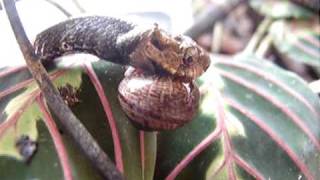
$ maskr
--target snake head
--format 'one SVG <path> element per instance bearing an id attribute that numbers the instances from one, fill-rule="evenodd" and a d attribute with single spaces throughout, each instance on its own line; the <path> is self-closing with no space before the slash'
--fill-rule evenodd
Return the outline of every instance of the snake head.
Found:
<path id="1" fill-rule="evenodd" d="M 142 38 L 134 51 L 130 54 L 130 58 L 132 61 L 134 66 L 139 66 L 146 70 L 153 72 L 159 73 L 164 72 L 175 77 L 187 82 L 195 79 L 199 76 L 206 71 L 210 64 L 210 58 L 207 52 L 203 49 L 194 41 L 190 38 L 182 35 L 172 36 L 160 29 L 156 24 L 154 28 L 146 32 L 148 34 L 143 34 Z"/>
<path id="2" fill-rule="evenodd" d="M 194 41 L 190 38 L 186 36 L 179 35 L 179 36 L 174 37 L 177 42 L 179 46 L 179 48 L 176 53 L 178 57 L 177 59 L 172 59 L 172 62 L 176 61 L 178 65 L 175 67 L 178 67 L 174 69 L 170 72 L 173 74 L 184 79 L 194 79 L 198 77 L 206 71 L 210 64 L 210 58 L 207 52 L 203 49 Z"/>

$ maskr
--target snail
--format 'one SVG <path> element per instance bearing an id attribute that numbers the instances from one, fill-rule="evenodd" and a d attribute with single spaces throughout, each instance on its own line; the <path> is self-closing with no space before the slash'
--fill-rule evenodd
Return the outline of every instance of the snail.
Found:
<path id="1" fill-rule="evenodd" d="M 137 58 L 145 57 L 154 61 L 158 60 L 163 69 L 157 69 L 155 74 L 147 71 L 141 71 L 137 69 L 129 68 L 119 86 L 119 93 L 118 98 L 121 105 L 126 114 L 136 127 L 145 130 L 170 130 L 175 129 L 191 121 L 197 112 L 200 98 L 199 89 L 193 81 L 204 72 L 209 65 L 209 59 L 201 48 L 193 41 L 189 38 L 182 36 L 171 37 L 165 33 L 159 34 L 155 28 L 153 36 L 159 36 L 155 39 L 162 40 L 164 38 L 170 42 L 155 42 L 156 49 L 147 43 L 153 40 L 152 34 L 146 37 L 151 39 L 146 41 L 138 53 L 145 53 Z M 153 57 L 158 56 L 157 59 Z"/>
<path id="2" fill-rule="evenodd" d="M 136 69 L 133 70 L 129 69 L 126 73 L 118 88 L 119 94 L 118 96 L 120 103 L 127 115 L 132 121 L 136 127 L 145 130 L 168 130 L 175 129 L 191 121 L 197 111 L 199 103 L 199 98 L 200 96 L 198 88 L 194 82 L 184 82 L 180 80 L 172 78 L 171 76 L 166 76 L 150 75 Z"/>
<path id="3" fill-rule="evenodd" d="M 81 52 L 92 54 L 103 60 L 110 61 L 121 65 L 134 67 L 128 69 L 124 78 L 119 85 L 119 101 L 125 113 L 134 124 L 141 129 L 146 130 L 165 130 L 174 129 L 181 126 L 190 121 L 197 111 L 200 97 L 198 88 L 193 81 L 202 74 L 208 67 L 210 63 L 210 59 L 206 52 L 191 39 L 182 35 L 176 36 L 172 36 L 159 28 L 158 25 L 146 28 L 115 18 L 99 16 L 87 16 L 68 20 L 55 25 L 40 33 L 36 38 L 34 45 L 36 53 L 45 62 L 60 56 L 67 54 Z"/>

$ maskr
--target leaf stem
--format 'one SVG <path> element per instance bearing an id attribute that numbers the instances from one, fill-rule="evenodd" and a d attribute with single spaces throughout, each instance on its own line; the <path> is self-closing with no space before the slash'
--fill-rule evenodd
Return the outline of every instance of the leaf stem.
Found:
<path id="1" fill-rule="evenodd" d="M 3 4 L 13 31 L 15 35 L 17 41 L 22 52 L 26 62 L 29 70 L 33 76 L 42 92 L 45 98 L 47 103 L 52 110 L 57 116 L 61 123 L 67 131 L 81 148 L 86 156 L 99 171 L 105 179 L 116 180 L 122 180 L 123 178 L 120 172 L 118 171 L 113 163 L 100 147 L 91 135 L 83 125 L 72 112 L 68 106 L 64 102 L 60 95 L 49 78 L 48 74 L 43 66 L 40 61 L 26 35 L 21 22 L 18 14 L 16 8 L 14 1 L 10 0 L 2 0 Z"/>
<path id="2" fill-rule="evenodd" d="M 315 81 L 314 81 L 310 83 L 309 84 L 309 88 L 315 93 L 320 94 L 320 79 Z"/>
<path id="3" fill-rule="evenodd" d="M 273 21 L 273 19 L 268 17 L 261 22 L 256 31 L 253 35 L 251 39 L 243 52 L 245 54 L 250 54 L 254 53 L 254 52 L 259 45 Z"/>
<path id="4" fill-rule="evenodd" d="M 256 56 L 261 58 L 265 57 L 272 44 L 272 37 L 270 35 L 266 35 L 262 40 L 260 44 L 257 48 L 256 53 L 255 51 Z"/>
<path id="5" fill-rule="evenodd" d="M 223 40 L 224 26 L 222 22 L 221 21 L 217 21 L 219 22 L 216 22 L 213 28 L 212 35 L 212 41 L 211 48 L 211 52 L 215 53 L 219 53 L 220 52 Z"/>

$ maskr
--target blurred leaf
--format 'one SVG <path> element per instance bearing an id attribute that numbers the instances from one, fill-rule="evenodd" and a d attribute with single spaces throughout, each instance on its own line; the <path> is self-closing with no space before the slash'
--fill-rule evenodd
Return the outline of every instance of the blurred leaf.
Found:
<path id="1" fill-rule="evenodd" d="M 265 16 L 269 16 L 275 18 L 292 18 L 290 17 L 297 18 L 308 18 L 314 15 L 313 12 L 301 6 L 295 4 L 287 0 L 250 0 L 250 6 L 260 13 Z"/>
<path id="2" fill-rule="evenodd" d="M 320 166 L 320 105 L 319 98 L 311 92 L 306 83 L 296 75 L 272 65 L 265 60 L 249 57 L 239 57 L 232 60 L 217 60 L 201 78 L 203 95 L 200 114 L 191 124 L 172 132 L 164 132 L 159 135 L 159 146 L 157 164 L 158 179 L 187 179 L 314 179 L 320 176 L 319 170 Z M 216 109 L 215 118 L 213 113 Z"/>
<path id="3" fill-rule="evenodd" d="M 320 26 L 317 19 L 311 21 L 299 21 L 295 20 L 289 21 L 279 20 L 273 23 L 270 29 L 270 33 L 272 37 L 275 46 L 282 55 L 296 61 L 308 64 L 313 66 L 320 67 Z"/>
<path id="4" fill-rule="evenodd" d="M 291 0 L 291 1 L 296 3 L 297 4 L 304 6 L 313 10 L 316 12 L 319 12 L 320 8 L 320 5 L 319 0 Z"/>

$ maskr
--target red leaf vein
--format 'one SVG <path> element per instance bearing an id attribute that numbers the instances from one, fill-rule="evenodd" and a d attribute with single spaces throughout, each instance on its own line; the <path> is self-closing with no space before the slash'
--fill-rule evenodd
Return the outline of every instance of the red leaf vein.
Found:
<path id="1" fill-rule="evenodd" d="M 310 104 L 307 99 L 297 92 L 293 90 L 295 89 L 291 87 L 290 87 L 284 83 L 278 80 L 277 77 L 276 77 L 270 73 L 268 73 L 264 72 L 259 69 L 256 68 L 249 65 L 239 64 L 241 63 L 236 63 L 228 61 L 219 61 L 219 64 L 222 64 L 227 65 L 231 67 L 241 69 L 247 72 L 249 72 L 255 74 L 272 83 L 278 86 L 284 90 L 284 91 L 292 96 L 304 104 L 312 113 L 318 117 L 320 117 L 320 112 L 317 112 L 314 107 Z"/>
<path id="2" fill-rule="evenodd" d="M 38 104 L 40 108 L 40 110 L 44 116 L 44 121 L 50 133 L 54 143 L 63 171 L 64 177 L 65 180 L 71 180 L 73 179 L 72 175 L 72 171 L 70 165 L 70 164 L 66 150 L 61 136 L 53 119 L 46 105 L 42 96 L 38 96 L 37 101 Z"/>
<path id="3" fill-rule="evenodd" d="M 310 139 L 314 144 L 316 148 L 320 151 L 320 143 L 316 137 L 309 129 L 300 117 L 298 116 L 288 108 L 280 101 L 275 98 L 271 95 L 264 91 L 263 89 L 259 88 L 253 84 L 252 84 L 245 80 L 223 70 L 218 69 L 219 73 L 223 76 L 235 82 L 240 85 L 245 87 L 258 95 L 262 97 L 271 103 L 280 110 L 294 122 Z"/>
<path id="4" fill-rule="evenodd" d="M 105 112 L 107 117 L 108 122 L 110 126 L 112 136 L 114 145 L 114 149 L 116 165 L 119 170 L 119 171 L 123 172 L 123 167 L 122 152 L 120 140 L 118 130 L 116 126 L 116 122 L 113 116 L 113 115 L 110 104 L 106 96 L 105 95 L 104 90 L 97 76 L 90 63 L 84 63 L 84 68 L 89 77 L 97 92 Z"/>
<path id="5" fill-rule="evenodd" d="M 309 179 L 311 180 L 314 179 L 312 174 L 309 170 L 306 164 L 303 163 L 303 162 L 293 150 L 287 145 L 285 141 L 280 138 L 269 126 L 260 119 L 255 116 L 245 109 L 245 107 L 244 107 L 230 99 L 225 98 L 227 99 L 225 99 L 231 107 L 237 110 L 245 116 L 251 120 L 265 132 L 269 135 L 271 139 L 272 139 L 278 144 L 281 149 L 285 151 L 288 155 L 299 168 L 304 175 Z"/>

